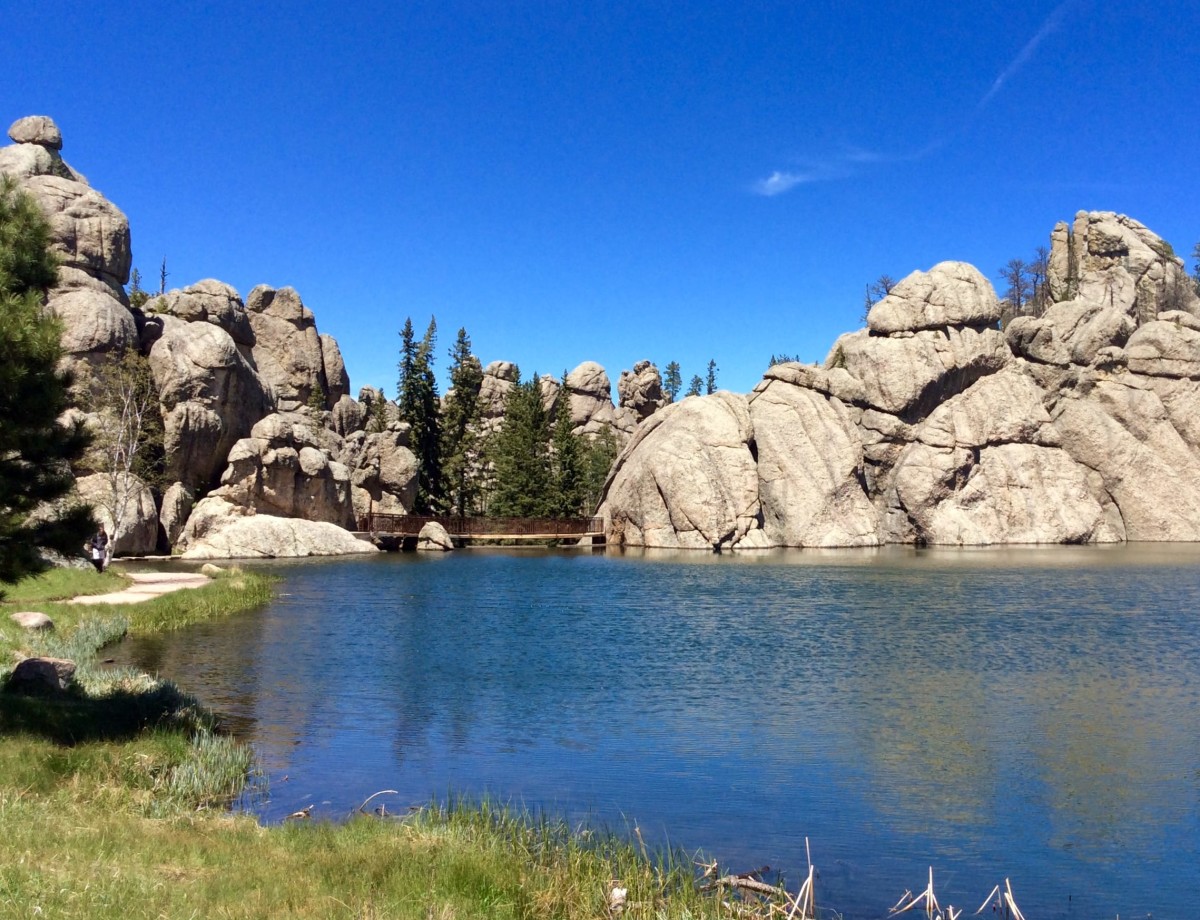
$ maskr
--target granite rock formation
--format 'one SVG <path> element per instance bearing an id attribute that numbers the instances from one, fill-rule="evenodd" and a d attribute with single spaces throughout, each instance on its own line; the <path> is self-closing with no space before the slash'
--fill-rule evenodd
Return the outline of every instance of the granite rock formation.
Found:
<path id="1" fill-rule="evenodd" d="M 1078 216 L 1073 233 L 1060 224 L 1053 234 L 1051 289 L 1061 297 L 1040 316 L 1017 316 L 1000 332 L 1001 307 L 989 282 L 970 265 L 946 262 L 903 279 L 868 315 L 866 329 L 839 337 L 822 367 L 788 363 L 771 368 L 751 394 L 692 397 L 657 413 L 639 428 L 614 465 L 601 507 L 614 542 L 625 545 L 675 547 L 873 546 L 888 543 L 948 544 L 1061 543 L 1200 539 L 1200 303 L 1179 290 L 1183 267 L 1162 241 L 1129 217 L 1094 211 Z"/>

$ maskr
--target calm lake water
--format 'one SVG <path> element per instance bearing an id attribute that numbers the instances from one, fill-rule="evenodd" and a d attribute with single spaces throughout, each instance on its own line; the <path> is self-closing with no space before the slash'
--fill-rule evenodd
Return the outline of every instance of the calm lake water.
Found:
<path id="1" fill-rule="evenodd" d="M 176 680 L 226 716 L 230 726 L 255 745 L 270 780 L 269 797 L 253 806 L 269 822 L 312 803 L 316 814 L 340 819 L 381 788 L 390 811 L 457 793 L 493 798 L 622 831 L 636 824 L 649 839 L 706 852 L 737 872 L 769 863 L 794 887 L 804 876 L 806 835 L 819 873 L 818 901 L 848 917 L 882 917 L 905 889 L 921 890 L 932 864 L 940 900 L 974 911 L 994 884 L 1009 876 L 1025 916 L 1036 918 L 1191 917 L 1200 887 L 1200 545 L 1143 547 L 801 552 L 755 556 L 603 555 L 486 550 L 271 566 L 282 577 L 280 598 L 264 610 L 168 637 L 127 643 L 120 656 Z"/>

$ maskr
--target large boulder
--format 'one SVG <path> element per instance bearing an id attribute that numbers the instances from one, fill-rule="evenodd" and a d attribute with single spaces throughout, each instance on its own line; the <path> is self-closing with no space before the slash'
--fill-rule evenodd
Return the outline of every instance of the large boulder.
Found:
<path id="1" fill-rule="evenodd" d="M 264 514 L 315 521 L 322 521 L 348 528 L 354 525 L 350 471 L 334 458 L 342 449 L 341 439 L 301 411 L 271 414 L 255 424 L 248 437 L 238 441 L 229 452 L 228 465 L 221 478 L 221 485 L 212 494 L 240 507 Z"/>
<path id="2" fill-rule="evenodd" d="M 73 660 L 50 657 L 29 657 L 19 662 L 9 676 L 6 688 L 9 692 L 28 694 L 43 694 L 56 695 L 64 693 L 70 688 L 76 674 L 76 664 Z"/>
<path id="3" fill-rule="evenodd" d="M 332 406 L 350 393 L 350 381 L 338 343 L 333 337 L 327 334 L 318 335 L 320 346 L 323 366 L 325 377 L 325 389 L 327 405 Z"/>
<path id="4" fill-rule="evenodd" d="M 904 335 L 874 336 L 862 331 L 840 337 L 824 364 L 827 369 L 843 368 L 861 383 L 864 401 L 876 409 L 903 417 L 910 421 L 923 417 L 950 395 L 964 390 L 977 380 L 1000 370 L 1012 360 L 1012 353 L 999 330 L 950 327 L 938 330 L 924 330 Z"/>
<path id="5" fill-rule="evenodd" d="M 176 481 L 163 494 L 159 516 L 160 531 L 167 546 L 174 547 L 178 541 L 195 504 L 195 494 L 183 483 Z"/>
<path id="6" fill-rule="evenodd" d="M 897 283 L 888 294 L 870 309 L 867 320 L 871 333 L 879 335 L 934 329 L 955 326 L 968 326 L 982 329 L 996 325 L 1001 318 L 1001 309 L 992 285 L 975 267 L 963 262 L 941 262 L 927 272 L 916 271 Z"/>
<path id="7" fill-rule="evenodd" d="M 269 388 L 224 328 L 211 322 L 185 322 L 169 315 L 164 323 L 162 336 L 154 343 L 148 359 L 158 392 L 165 432 L 164 436 L 168 477 L 191 488 L 206 492 L 213 484 L 234 444 L 249 434 L 252 426 L 273 410 Z"/>
<path id="8" fill-rule="evenodd" d="M 761 511 L 755 457 L 752 451 L 753 427 L 746 397 L 723 391 L 710 396 L 687 398 L 654 414 L 636 432 L 614 465 L 599 513 L 605 517 L 610 538 L 616 545 L 716 549 L 737 545 L 753 529 L 758 529 Z"/>
<path id="9" fill-rule="evenodd" d="M 190 518 L 181 543 L 183 559 L 268 558 L 283 558 L 376 553 L 378 549 L 371 544 L 355 537 L 349 531 L 330 523 L 260 514 L 232 504 L 218 496 L 210 496 L 200 502 Z"/>
<path id="10" fill-rule="evenodd" d="M 11 125 L 8 131 L 10 139 L 19 144 L 32 144 L 39 145 L 53 151 L 62 150 L 62 138 L 60 130 L 57 125 L 49 116 L 36 115 L 20 118 Z"/>
<path id="11" fill-rule="evenodd" d="M 246 309 L 238 292 L 231 286 L 215 279 L 206 279 L 180 290 L 173 290 L 146 303 L 146 313 L 170 315 L 189 323 L 212 323 L 227 332 L 236 345 L 249 349 L 255 345 L 255 338 Z M 249 350 L 243 350 L 243 354 L 249 356 Z"/>
<path id="12" fill-rule="evenodd" d="M 258 371 L 273 391 L 277 405 L 284 411 L 296 409 L 307 404 L 315 389 L 329 394 L 324 370 L 321 344 L 313 314 L 303 303 L 298 293 L 288 286 L 278 290 L 260 284 L 250 292 L 246 304 L 256 341 L 252 354 Z"/>
<path id="13" fill-rule="evenodd" d="M 1188 279 L 1185 266 L 1167 243 L 1142 224 L 1125 215 L 1102 211 L 1079 211 L 1071 225 L 1061 221 L 1052 232 L 1047 281 L 1054 301 L 1078 299 L 1126 313 L 1139 323 L 1152 320 L 1160 311 L 1178 308 L 1194 314 L 1200 311 L 1200 303 Z"/>
<path id="14" fill-rule="evenodd" d="M 430 521 L 423 525 L 418 535 L 417 550 L 424 552 L 446 552 L 454 549 L 452 540 L 443 525 L 435 521 Z"/>
<path id="15" fill-rule="evenodd" d="M 410 512 L 416 499 L 418 466 L 417 459 L 408 446 L 408 426 L 397 424 L 382 432 L 357 431 L 346 438 L 339 459 L 350 470 L 352 487 L 351 494 L 355 519 L 359 521 L 371 514 L 406 514 Z"/>
<path id="16" fill-rule="evenodd" d="M 1043 403 L 1044 393 L 1026 369 L 1015 364 L 945 401 L 913 431 L 913 441 L 899 454 L 890 479 L 883 530 L 884 541 L 947 544 L 1108 542 L 1125 538 L 1121 522 L 1099 478 L 1061 449 L 1061 437 Z"/>
<path id="17" fill-rule="evenodd" d="M 661 376 L 657 367 L 648 360 L 636 362 L 632 371 L 623 370 L 618 381 L 619 408 L 630 410 L 639 423 L 666 405 L 669 401 L 663 392 Z"/>
<path id="18" fill-rule="evenodd" d="M 864 487 L 862 442 L 852 413 L 840 399 L 772 377 L 765 379 L 750 396 L 749 403 L 762 514 L 762 529 L 769 545 L 802 546 L 866 546 L 877 545 L 876 514 Z"/>
<path id="19" fill-rule="evenodd" d="M 94 516 L 112 537 L 112 554 L 117 555 L 143 555 L 155 552 L 158 544 L 159 517 L 153 496 L 148 486 L 138 477 L 130 473 L 97 473 L 77 478 L 76 489 L 81 501 L 92 506 Z M 121 518 L 119 527 L 114 520 L 115 516 Z"/>
<path id="20" fill-rule="evenodd" d="M 594 438 L 607 430 L 616 436 L 619 444 L 625 443 L 633 432 L 638 420 L 635 410 L 631 408 L 616 408 L 612 402 L 610 381 L 604 368 L 596 362 L 586 360 L 566 375 L 558 398 L 560 402 L 559 411 L 568 411 L 572 422 L 573 433 Z"/>

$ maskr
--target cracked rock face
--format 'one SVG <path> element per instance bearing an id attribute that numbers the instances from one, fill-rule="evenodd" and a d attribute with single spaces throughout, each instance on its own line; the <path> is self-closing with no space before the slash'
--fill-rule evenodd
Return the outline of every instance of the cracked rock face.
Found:
<path id="1" fill-rule="evenodd" d="M 728 394 L 689 398 L 654 415 L 625 447 L 609 479 L 601 508 L 617 545 L 675 547 L 867 546 L 888 543 L 951 544 L 1114 542 L 1124 540 L 1200 540 L 1200 301 L 1178 292 L 1179 263 L 1159 237 L 1125 216 L 1096 212 L 1078 215 L 1073 233 L 1060 224 L 1052 237 L 1051 286 L 1060 298 L 1039 317 L 1019 316 L 1001 333 L 996 295 L 981 273 L 961 263 L 944 263 L 906 278 L 869 312 L 868 328 L 839 337 L 823 367 L 791 363 L 773 367 L 743 405 Z"/>

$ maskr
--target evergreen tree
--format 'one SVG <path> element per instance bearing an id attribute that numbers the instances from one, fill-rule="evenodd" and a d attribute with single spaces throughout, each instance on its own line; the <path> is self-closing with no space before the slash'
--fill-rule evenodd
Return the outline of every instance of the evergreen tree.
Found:
<path id="1" fill-rule="evenodd" d="M 609 473 L 619 453 L 617 442 L 612 430 L 606 427 L 602 431 L 584 446 L 584 512 L 590 514 L 596 509 Z"/>
<path id="2" fill-rule="evenodd" d="M 663 391 L 667 396 L 669 402 L 674 402 L 678 394 L 682 388 L 682 382 L 680 365 L 676 361 L 672 361 L 667 364 L 663 384 Z"/>
<path id="3" fill-rule="evenodd" d="M 56 282 L 57 266 L 49 248 L 49 225 L 32 199 L 19 191 L 14 179 L 0 179 L 0 581 L 9 583 L 46 568 L 38 550 L 46 547 L 67 555 L 78 551 L 92 524 L 90 508 L 78 506 L 46 513 L 45 504 L 52 507 L 66 497 L 74 483 L 69 464 L 81 457 L 88 439 L 79 426 L 61 427 L 56 420 L 68 406 L 69 376 L 57 370 L 62 353 L 60 324 L 44 309 L 46 290 Z"/>
<path id="4" fill-rule="evenodd" d="M 553 467 L 555 490 L 553 513 L 558 516 L 568 517 L 578 515 L 585 499 L 584 451 L 582 438 L 574 433 L 567 394 L 564 388 L 552 431 Z M 563 381 L 567 377 L 564 370 Z"/>
<path id="5" fill-rule="evenodd" d="M 714 358 L 709 360 L 707 367 L 707 371 L 705 385 L 705 391 L 707 395 L 715 394 L 717 387 L 716 380 L 716 376 L 718 368 Z"/>
<path id="6" fill-rule="evenodd" d="M 1193 282 L 1195 293 L 1200 297 L 1200 241 L 1194 247 L 1192 252 L 1193 264 Z"/>
<path id="7" fill-rule="evenodd" d="M 407 318 L 401 333 L 402 342 L 398 399 L 400 418 L 410 425 L 410 444 L 418 462 L 418 488 L 413 510 L 420 514 L 428 514 L 439 508 L 442 500 L 440 450 L 440 426 L 438 393 L 433 366 L 433 353 L 436 342 L 436 321 L 432 317 L 421 343 L 416 342 L 411 320 Z"/>
<path id="8" fill-rule="evenodd" d="M 508 395 L 502 424 L 489 446 L 489 457 L 494 469 L 495 484 L 488 513 L 498 516 L 539 517 L 552 515 L 555 503 L 555 489 L 549 454 L 550 429 L 536 373 L 528 382 L 517 382 Z"/>
<path id="9" fill-rule="evenodd" d="M 694 375 L 691 379 L 688 390 L 686 391 L 685 396 L 699 396 L 701 393 L 704 386 L 704 380 L 698 375 Z"/>
<path id="10" fill-rule="evenodd" d="M 479 394 L 483 378 L 482 365 L 471 352 L 471 343 L 465 328 L 460 328 L 454 345 L 449 352 L 451 363 L 449 371 L 451 388 L 446 397 L 442 422 L 441 445 L 442 481 L 449 511 L 463 517 L 476 509 L 481 489 L 479 480 L 480 444 L 478 429 L 480 417 Z"/>

